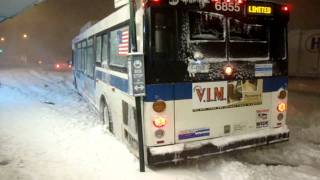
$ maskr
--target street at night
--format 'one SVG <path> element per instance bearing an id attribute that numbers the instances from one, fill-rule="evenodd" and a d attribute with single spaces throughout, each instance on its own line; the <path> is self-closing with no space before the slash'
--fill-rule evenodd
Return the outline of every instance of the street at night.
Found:
<path id="1" fill-rule="evenodd" d="M 223 180 L 320 180 L 320 23 L 318 16 L 320 0 L 304 2 L 297 0 L 81 0 L 0 0 L 0 180 Z"/>

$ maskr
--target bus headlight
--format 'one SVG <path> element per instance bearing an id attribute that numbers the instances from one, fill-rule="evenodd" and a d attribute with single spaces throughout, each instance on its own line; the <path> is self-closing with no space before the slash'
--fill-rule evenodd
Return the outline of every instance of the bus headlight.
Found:
<path id="1" fill-rule="evenodd" d="M 155 118 L 154 116 L 153 122 L 154 126 L 158 128 L 164 127 L 165 126 L 167 122 L 166 118 L 160 116 L 156 116 Z"/>
<path id="2" fill-rule="evenodd" d="M 287 110 L 287 106 L 286 103 L 282 103 L 278 104 L 277 108 L 278 112 L 280 112 L 281 113 L 286 111 Z"/>
<path id="3" fill-rule="evenodd" d="M 154 111 L 159 113 L 164 111 L 166 108 L 166 103 L 164 101 L 160 100 L 153 103 L 153 109 Z"/>

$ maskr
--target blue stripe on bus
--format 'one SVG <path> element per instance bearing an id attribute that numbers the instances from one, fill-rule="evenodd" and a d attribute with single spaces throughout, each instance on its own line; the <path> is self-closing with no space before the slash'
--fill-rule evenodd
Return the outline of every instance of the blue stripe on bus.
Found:
<path id="1" fill-rule="evenodd" d="M 192 99 L 192 83 L 178 83 L 177 85 L 176 83 L 174 90 L 175 100 Z"/>
<path id="2" fill-rule="evenodd" d="M 270 67 L 265 67 L 267 68 L 256 68 L 255 71 L 272 71 L 272 67 L 268 68 Z"/>
<path id="3" fill-rule="evenodd" d="M 110 85 L 126 93 L 130 92 L 129 91 L 128 80 L 126 79 L 121 78 L 117 76 L 112 75 L 101 71 L 97 71 L 96 74 L 96 79 L 98 79 L 104 82 L 105 83 Z"/>
<path id="4" fill-rule="evenodd" d="M 153 102 L 160 99 L 166 101 L 173 100 L 174 98 L 174 84 L 153 84 L 151 85 L 147 85 L 146 88 L 146 95 L 144 99 L 148 102 Z"/>
<path id="5" fill-rule="evenodd" d="M 192 99 L 192 84 L 191 82 L 189 83 L 165 84 L 155 84 L 147 85 L 146 88 L 146 94 L 145 98 L 144 98 L 146 102 L 153 102 L 160 99 L 165 101 L 176 100 Z M 288 78 L 286 77 L 277 77 L 275 78 L 264 78 L 263 81 L 263 92 L 273 92 L 278 90 L 281 88 L 287 89 L 288 82 Z"/>
<path id="6" fill-rule="evenodd" d="M 288 83 L 288 78 L 286 77 L 278 77 L 274 78 L 264 78 L 263 81 L 263 91 L 266 92 L 273 92 L 279 90 L 281 88 L 287 89 Z"/>

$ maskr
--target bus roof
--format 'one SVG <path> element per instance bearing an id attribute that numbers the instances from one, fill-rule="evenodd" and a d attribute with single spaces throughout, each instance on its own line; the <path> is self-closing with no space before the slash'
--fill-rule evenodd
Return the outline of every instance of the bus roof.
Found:
<path id="1" fill-rule="evenodd" d="M 82 32 L 78 35 L 72 40 L 72 44 L 73 44 L 88 38 L 92 36 L 116 25 L 124 22 L 129 20 L 130 18 L 130 12 L 129 5 L 126 5 L 111 14 L 98 22 L 87 29 L 83 32 Z"/>

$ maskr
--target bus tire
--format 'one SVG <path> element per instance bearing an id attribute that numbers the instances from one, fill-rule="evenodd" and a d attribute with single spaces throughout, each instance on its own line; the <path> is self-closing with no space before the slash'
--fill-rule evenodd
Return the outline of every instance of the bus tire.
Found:
<path id="1" fill-rule="evenodd" d="M 102 100 L 100 106 L 100 119 L 104 125 L 106 125 L 108 130 L 112 133 L 113 133 L 113 123 L 111 117 L 110 110 L 105 100 Z"/>

